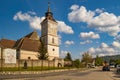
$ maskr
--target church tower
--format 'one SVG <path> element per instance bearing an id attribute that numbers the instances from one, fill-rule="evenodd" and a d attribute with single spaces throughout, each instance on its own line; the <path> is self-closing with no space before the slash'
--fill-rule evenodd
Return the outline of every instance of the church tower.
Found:
<path id="1" fill-rule="evenodd" d="M 53 60 L 55 58 L 59 58 L 59 40 L 57 32 L 57 27 L 58 29 L 57 25 L 58 25 L 54 18 L 53 19 L 53 14 L 50 9 L 50 7 L 48 4 L 48 9 L 46 13 L 45 14 L 45 18 L 41 23 L 41 39 L 45 45 L 47 49 L 47 52 L 49 56 L 49 60 Z"/>

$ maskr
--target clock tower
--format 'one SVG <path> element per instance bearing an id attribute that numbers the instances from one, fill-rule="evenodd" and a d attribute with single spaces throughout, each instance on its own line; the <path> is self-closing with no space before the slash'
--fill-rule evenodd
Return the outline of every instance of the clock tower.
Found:
<path id="1" fill-rule="evenodd" d="M 41 39 L 46 47 L 47 48 L 47 52 L 49 56 L 49 58 L 48 56 L 49 60 L 53 60 L 55 58 L 59 58 L 59 40 L 57 32 L 57 28 L 59 28 L 57 26 L 58 24 L 53 17 L 53 14 L 50 9 L 50 7 L 48 4 L 48 9 L 46 13 L 45 14 L 45 18 L 41 23 Z"/>

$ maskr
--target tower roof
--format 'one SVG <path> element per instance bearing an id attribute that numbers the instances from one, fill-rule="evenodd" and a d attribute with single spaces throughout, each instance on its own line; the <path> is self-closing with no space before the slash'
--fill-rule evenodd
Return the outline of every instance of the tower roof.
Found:
<path id="1" fill-rule="evenodd" d="M 51 11 L 50 7 L 50 3 L 48 3 L 48 9 L 46 13 L 45 14 L 45 19 L 42 21 L 51 20 L 53 21 L 56 22 L 54 18 L 53 17 L 53 13 Z"/>

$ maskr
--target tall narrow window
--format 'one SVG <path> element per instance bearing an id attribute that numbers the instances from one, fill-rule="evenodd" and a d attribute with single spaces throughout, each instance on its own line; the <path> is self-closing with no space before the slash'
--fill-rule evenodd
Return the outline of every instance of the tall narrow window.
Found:
<path id="1" fill-rule="evenodd" d="M 52 43 L 54 43 L 54 38 L 52 38 Z"/>

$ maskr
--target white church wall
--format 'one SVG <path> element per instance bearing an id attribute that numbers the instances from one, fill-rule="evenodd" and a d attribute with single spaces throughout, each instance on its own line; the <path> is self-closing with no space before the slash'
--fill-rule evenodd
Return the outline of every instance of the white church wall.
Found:
<path id="1" fill-rule="evenodd" d="M 48 42 L 49 44 L 53 44 L 58 45 L 58 37 L 56 37 L 48 35 Z M 54 37 L 54 43 L 53 43 L 52 39 L 53 40 Z"/>
<path id="2" fill-rule="evenodd" d="M 56 47 L 49 45 L 48 46 L 48 52 L 49 56 L 54 57 L 59 57 L 59 47 L 56 46 Z"/>

